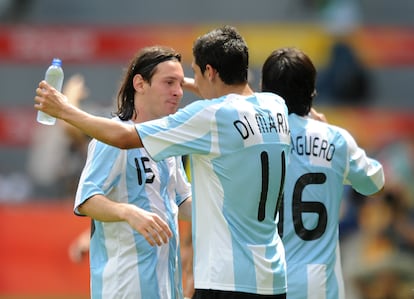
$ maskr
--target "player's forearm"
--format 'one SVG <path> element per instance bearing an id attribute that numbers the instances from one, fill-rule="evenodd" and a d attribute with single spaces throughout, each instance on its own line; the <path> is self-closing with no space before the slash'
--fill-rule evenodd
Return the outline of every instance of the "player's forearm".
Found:
<path id="1" fill-rule="evenodd" d="M 89 136 L 97 139 L 107 144 L 121 148 L 126 148 L 131 142 L 131 140 L 136 139 L 136 144 L 130 144 L 139 147 L 138 138 L 138 134 L 133 130 L 135 130 L 131 125 L 127 126 L 104 117 L 95 116 L 85 112 L 71 105 L 66 105 L 64 109 L 61 110 L 59 118 L 74 126 Z"/>
<path id="2" fill-rule="evenodd" d="M 82 214 L 90 217 L 98 221 L 105 222 L 112 222 L 125 221 L 124 217 L 125 211 L 125 205 L 120 203 L 114 202 L 102 195 L 94 195 L 78 207 L 78 211 Z"/>
<path id="3" fill-rule="evenodd" d="M 110 145 L 124 149 L 142 147 L 141 141 L 133 125 L 128 125 L 113 121 L 107 118 L 94 116 L 79 109 L 71 105 L 67 105 L 61 112 L 60 118 L 82 131 L 89 136 Z"/>
<path id="4" fill-rule="evenodd" d="M 65 96 L 43 80 L 39 83 L 39 87 L 36 89 L 35 104 L 35 109 L 42 111 L 52 116 L 63 120 L 84 132 L 86 134 L 103 142 L 123 149 L 139 147 L 143 147 L 141 141 L 133 125 L 124 125 L 120 123 L 109 120 L 111 119 L 91 115 L 68 103 Z"/>

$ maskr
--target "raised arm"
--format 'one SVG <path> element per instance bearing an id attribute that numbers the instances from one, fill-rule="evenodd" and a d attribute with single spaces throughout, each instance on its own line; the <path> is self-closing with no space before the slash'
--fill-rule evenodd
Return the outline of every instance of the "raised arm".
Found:
<path id="1" fill-rule="evenodd" d="M 197 96 L 201 98 L 201 95 L 199 91 L 197 85 L 196 87 L 195 82 L 193 78 L 185 77 L 184 80 L 183 89 L 187 91 L 191 92 Z"/>
<path id="2" fill-rule="evenodd" d="M 118 122 L 115 122 L 107 118 L 94 116 L 68 103 L 65 96 L 43 80 L 40 82 L 36 92 L 34 108 L 60 119 L 74 126 L 89 136 L 110 145 L 123 149 L 143 147 L 141 140 L 133 125 L 129 125 Z"/>

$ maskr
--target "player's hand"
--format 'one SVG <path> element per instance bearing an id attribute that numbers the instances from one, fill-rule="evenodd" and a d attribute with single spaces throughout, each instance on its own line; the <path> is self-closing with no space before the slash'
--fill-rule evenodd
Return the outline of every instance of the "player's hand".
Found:
<path id="1" fill-rule="evenodd" d="M 172 235 L 172 233 L 167 223 L 156 214 L 142 209 L 137 207 L 133 205 L 130 205 L 130 208 L 127 214 L 126 219 L 130 226 L 142 235 L 145 236 L 144 237 L 151 246 L 157 245 L 159 246 L 167 242 Z"/>
<path id="2" fill-rule="evenodd" d="M 80 263 L 85 255 L 89 250 L 90 244 L 90 238 L 91 232 L 89 228 L 88 229 L 84 231 L 70 244 L 68 252 L 70 260 L 75 263 Z"/>
<path id="3" fill-rule="evenodd" d="M 322 113 L 318 112 L 313 108 L 311 108 L 310 113 L 310 117 L 313 119 L 327 123 L 328 122 L 326 116 Z"/>
<path id="4" fill-rule="evenodd" d="M 34 107 L 36 109 L 44 112 L 54 117 L 59 118 L 59 115 L 64 108 L 65 105 L 68 105 L 66 96 L 47 83 L 44 79 L 39 84 L 38 88 L 36 90 L 36 95 L 34 99 L 35 102 Z"/>

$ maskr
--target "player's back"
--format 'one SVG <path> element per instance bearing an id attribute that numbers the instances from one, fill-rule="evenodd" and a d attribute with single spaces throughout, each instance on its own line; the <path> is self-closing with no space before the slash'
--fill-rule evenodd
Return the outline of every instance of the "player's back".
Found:
<path id="1" fill-rule="evenodd" d="M 218 109 L 215 116 L 216 121 L 217 147 L 212 149 L 210 154 L 213 170 L 220 181 L 224 193 L 222 197 L 228 208 L 225 215 L 232 219 L 232 224 L 245 232 L 238 237 L 250 244 L 265 243 L 274 232 L 270 230 L 265 232 L 264 227 L 271 228 L 260 224 L 267 221 L 274 225 L 277 200 L 282 195 L 282 185 L 285 175 L 287 157 L 290 149 L 289 144 L 289 129 L 286 115 L 281 104 L 275 104 L 273 97 L 257 93 L 255 97 L 249 97 L 244 100 L 236 99 L 232 101 L 228 99 L 225 105 Z M 263 236 L 251 232 L 263 231 Z"/>
<path id="2" fill-rule="evenodd" d="M 328 124 L 291 114 L 289 120 L 292 142 L 292 148 L 287 172 L 282 209 L 283 213 L 279 213 L 279 233 L 282 237 L 285 248 L 288 268 L 288 298 L 326 298 L 331 299 L 344 298 L 344 291 L 338 242 L 338 228 L 339 216 L 344 184 L 349 184 L 362 193 L 370 194 L 380 190 L 383 183 L 383 176 L 381 181 L 382 168 L 378 162 L 367 157 L 362 149 L 358 148 L 355 142 L 349 133 L 342 129 Z"/>
<path id="3" fill-rule="evenodd" d="M 193 182 L 197 198 L 195 202 L 196 210 L 195 218 L 200 219 L 208 215 L 209 223 L 197 220 L 196 233 L 207 241 L 203 244 L 196 242 L 195 247 L 196 265 L 205 265 L 196 270 L 196 288 L 218 288 L 245 292 L 272 293 L 283 292 L 284 279 L 283 268 L 284 263 L 282 243 L 275 233 L 275 219 L 278 200 L 282 193 L 281 187 L 284 181 L 287 159 L 290 147 L 289 129 L 287 119 L 287 111 L 283 101 L 273 95 L 258 94 L 244 98 L 234 95 L 209 103 L 214 113 L 211 123 L 211 145 L 209 154 L 192 154 L 194 178 L 206 177 L 205 181 Z M 206 259 L 206 253 L 211 257 Z"/>

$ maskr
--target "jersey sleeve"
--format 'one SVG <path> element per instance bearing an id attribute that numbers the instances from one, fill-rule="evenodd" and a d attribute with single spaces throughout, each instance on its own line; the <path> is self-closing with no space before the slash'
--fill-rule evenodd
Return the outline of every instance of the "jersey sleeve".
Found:
<path id="1" fill-rule="evenodd" d="M 74 211 L 76 215 L 81 215 L 78 210 L 78 207 L 93 195 L 102 194 L 106 194 L 119 180 L 123 168 L 115 166 L 120 163 L 120 156 L 122 150 L 105 144 L 94 139 L 89 143 L 88 152 L 86 163 L 81 175 L 76 193 Z"/>
<path id="2" fill-rule="evenodd" d="M 136 124 L 136 129 L 141 138 L 145 148 L 154 161 L 159 161 L 171 156 L 181 156 L 191 154 L 207 154 L 210 147 L 211 137 L 211 120 L 214 116 L 214 108 L 210 109 L 213 101 L 201 100 L 192 103 L 173 114 L 160 119 L 149 121 L 144 123 Z"/>
<path id="3" fill-rule="evenodd" d="M 354 190 L 364 195 L 371 195 L 381 190 L 384 186 L 385 180 L 383 168 L 380 162 L 372 158 L 368 157 L 365 151 L 359 147 L 353 137 L 346 131 L 342 129 L 342 134 L 346 141 L 348 148 L 348 165 L 347 172 L 345 175 L 345 179 L 344 184 L 351 185 Z"/>

